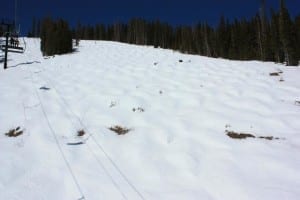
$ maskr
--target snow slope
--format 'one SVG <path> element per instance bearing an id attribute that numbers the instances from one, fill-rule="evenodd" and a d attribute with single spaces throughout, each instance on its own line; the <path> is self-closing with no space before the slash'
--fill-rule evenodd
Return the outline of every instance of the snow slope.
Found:
<path id="1" fill-rule="evenodd" d="M 160 199 L 219 200 L 267 200 L 295 200 L 300 198 L 300 122 L 300 107 L 296 101 L 300 101 L 300 68 L 288 67 L 272 63 L 232 61 L 181 54 L 173 51 L 111 42 L 81 41 L 78 52 L 66 55 L 43 58 L 39 50 L 39 39 L 27 39 L 27 48 L 25 54 L 9 54 L 9 69 L 0 71 L 0 199 L 6 200 L 79 199 L 84 196 L 86 200 L 111 199 L 142 199 L 155 200 Z M 256 138 L 241 140 L 232 139 L 226 135 L 225 130 L 250 133 L 256 136 L 273 136 L 280 140 L 268 140 Z M 130 132 L 124 135 L 118 135 L 107 128 L 118 125 L 130 128 Z M 18 126 L 24 129 L 24 134 L 18 137 L 7 137 L 4 133 Z M 76 132 L 83 128 L 87 133 L 82 140 L 77 137 Z M 84 141 L 83 145 L 68 145 L 66 143 Z M 284 72 L 277 76 L 269 76 L 269 72 Z M 133 112 L 134 108 L 141 108 L 145 111 L 137 110 Z M 50 90 L 41 90 L 43 86 Z"/>

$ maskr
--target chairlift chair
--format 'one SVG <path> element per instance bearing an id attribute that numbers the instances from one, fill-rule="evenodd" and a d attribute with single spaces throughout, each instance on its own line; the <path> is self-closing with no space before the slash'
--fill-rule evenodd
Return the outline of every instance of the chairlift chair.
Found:
<path id="1" fill-rule="evenodd" d="M 25 51 L 25 47 L 26 45 L 23 37 L 23 40 L 22 45 L 19 39 L 19 35 L 16 33 L 8 33 L 9 35 L 9 39 L 7 47 L 7 51 L 9 52 L 16 53 L 24 53 Z M 5 51 L 6 47 L 6 45 L 5 43 L 1 43 L 1 50 L 4 51 Z"/>

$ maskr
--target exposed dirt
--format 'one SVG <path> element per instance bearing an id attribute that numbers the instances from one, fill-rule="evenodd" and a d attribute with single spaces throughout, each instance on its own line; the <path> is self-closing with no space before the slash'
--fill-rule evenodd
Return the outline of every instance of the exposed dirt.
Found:
<path id="1" fill-rule="evenodd" d="M 135 112 L 145 112 L 145 110 L 143 108 L 139 107 L 137 108 L 133 108 L 132 111 Z"/>
<path id="2" fill-rule="evenodd" d="M 270 140 L 278 140 L 281 138 L 270 136 L 261 136 L 257 138 L 263 139 Z"/>
<path id="3" fill-rule="evenodd" d="M 24 131 L 20 129 L 22 128 L 18 127 L 14 129 L 10 129 L 7 133 L 5 133 L 6 136 L 11 137 L 17 137 L 23 134 Z"/>
<path id="4" fill-rule="evenodd" d="M 240 133 L 232 131 L 229 131 L 227 130 L 225 131 L 228 136 L 233 139 L 240 139 L 255 138 L 261 139 L 272 140 L 278 140 L 283 139 L 285 138 L 281 138 L 272 136 L 256 136 L 252 134 L 248 133 Z"/>
<path id="5" fill-rule="evenodd" d="M 238 133 L 231 131 L 226 131 L 227 135 L 231 138 L 236 139 L 242 139 L 251 138 L 255 138 L 255 136 L 251 134 L 247 133 Z"/>
<path id="6" fill-rule="evenodd" d="M 269 74 L 271 76 L 280 76 L 280 73 L 278 72 L 274 72 Z"/>
<path id="7" fill-rule="evenodd" d="M 124 135 L 128 133 L 128 132 L 132 130 L 125 127 L 122 127 L 117 125 L 112 127 L 111 127 L 108 129 L 118 134 L 119 135 Z"/>
<path id="8" fill-rule="evenodd" d="M 84 136 L 86 134 L 84 130 L 82 129 L 77 131 L 77 136 L 80 137 Z"/>

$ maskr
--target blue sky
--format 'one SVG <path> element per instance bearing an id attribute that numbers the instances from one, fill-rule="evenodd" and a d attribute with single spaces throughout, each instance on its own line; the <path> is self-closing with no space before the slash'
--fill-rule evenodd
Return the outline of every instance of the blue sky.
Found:
<path id="1" fill-rule="evenodd" d="M 216 25 L 219 19 L 222 14 L 231 19 L 244 17 L 248 18 L 253 16 L 258 12 L 260 4 L 260 0 L 107 0 L 71 0 L 17 0 L 18 4 L 18 9 L 17 13 L 18 21 L 21 24 L 22 32 L 26 33 L 31 24 L 32 17 L 41 18 L 45 16 L 59 17 L 65 19 L 74 25 L 79 21 L 83 24 L 107 23 L 112 23 L 118 21 L 125 22 L 134 17 L 140 17 L 152 20 L 159 19 L 162 21 L 167 22 L 173 25 L 184 24 L 194 24 L 200 21 L 206 21 L 212 25 Z M 0 15 L 0 19 L 14 19 L 14 4 L 15 0 L 1 0 Z M 300 0 L 286 0 L 286 4 L 292 16 L 300 15 Z M 266 0 L 268 11 L 271 6 L 277 11 L 279 6 L 279 0 Z"/>

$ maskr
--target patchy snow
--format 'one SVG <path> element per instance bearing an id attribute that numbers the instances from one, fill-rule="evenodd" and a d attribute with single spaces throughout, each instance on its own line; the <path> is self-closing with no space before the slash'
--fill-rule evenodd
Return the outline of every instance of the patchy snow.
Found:
<path id="1" fill-rule="evenodd" d="M 78 51 L 72 54 L 43 58 L 39 49 L 39 39 L 27 39 L 27 48 L 25 54 L 9 54 L 9 68 L 0 72 L 0 200 L 80 199 L 83 194 L 86 200 L 111 199 L 149 199 L 230 200 L 235 199 L 252 200 L 281 199 L 294 200 L 299 199 L 300 193 L 300 101 L 300 69 L 296 67 L 286 67 L 273 63 L 234 61 L 182 54 L 172 51 L 112 42 L 94 41 L 81 41 Z M 253 134 L 257 137 L 241 140 L 229 138 L 226 134 L 226 130 Z M 25 132 L 19 137 L 7 137 L 4 133 L 19 126 Z M 126 135 L 118 135 L 108 129 L 116 125 L 131 129 Z M 258 136 L 271 136 L 281 138 L 277 140 L 259 139 Z M 86 134 L 81 138 L 77 138 L 77 130 L 85 129 Z M 270 76 L 269 73 L 281 71 L 280 76 Z M 78 142 L 84 142 L 79 145 L 67 145 Z"/>

